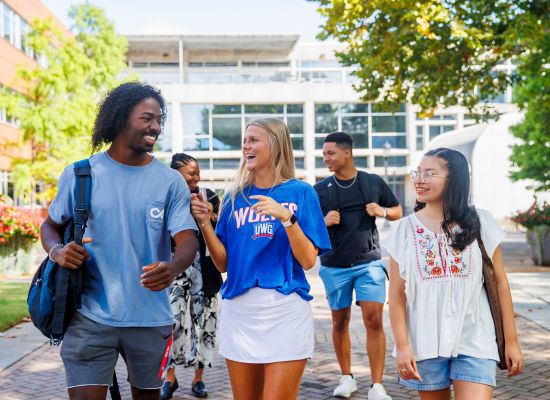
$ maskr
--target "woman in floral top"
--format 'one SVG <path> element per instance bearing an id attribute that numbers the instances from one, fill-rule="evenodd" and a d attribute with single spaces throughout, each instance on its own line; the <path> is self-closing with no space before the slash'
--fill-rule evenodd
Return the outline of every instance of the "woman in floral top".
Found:
<path id="1" fill-rule="evenodd" d="M 506 359 L 509 377 L 521 373 L 523 366 L 523 359 L 517 336 L 511 295 L 499 245 L 504 235 L 488 212 L 472 208 L 468 205 L 470 181 L 468 164 L 464 156 L 456 150 L 441 148 L 427 152 L 416 170 L 411 173 L 417 196 L 415 213 L 395 223 L 384 245 L 390 254 L 390 281 L 389 294 L 390 318 L 396 344 L 394 354 L 397 358 L 400 384 L 418 390 L 421 399 L 450 399 L 450 384 L 454 387 L 455 399 L 491 399 L 493 388 L 496 384 L 496 363 L 499 359 L 494 326 L 482 277 L 482 256 L 476 238 L 479 231 L 486 249 L 494 264 L 506 340 Z"/>

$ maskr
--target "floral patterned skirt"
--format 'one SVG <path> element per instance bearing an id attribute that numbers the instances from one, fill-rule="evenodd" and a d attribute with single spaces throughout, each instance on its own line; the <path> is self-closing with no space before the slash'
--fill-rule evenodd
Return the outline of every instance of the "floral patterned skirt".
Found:
<path id="1" fill-rule="evenodd" d="M 218 296 L 208 297 L 204 296 L 202 289 L 202 277 L 200 269 L 200 264 L 197 257 L 192 265 L 185 272 L 175 279 L 170 289 L 170 298 L 172 314 L 175 320 L 175 324 L 170 367 L 177 365 L 192 366 L 196 369 L 211 365 L 215 348 L 218 307 Z"/>

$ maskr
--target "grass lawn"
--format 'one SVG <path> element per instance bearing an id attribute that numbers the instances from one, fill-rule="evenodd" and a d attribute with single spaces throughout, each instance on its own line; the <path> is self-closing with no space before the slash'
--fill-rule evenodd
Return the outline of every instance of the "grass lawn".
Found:
<path id="1" fill-rule="evenodd" d="M 20 322 L 25 317 L 29 317 L 26 299 L 30 282 L 12 282 L 0 281 L 0 332 L 4 331 Z"/>

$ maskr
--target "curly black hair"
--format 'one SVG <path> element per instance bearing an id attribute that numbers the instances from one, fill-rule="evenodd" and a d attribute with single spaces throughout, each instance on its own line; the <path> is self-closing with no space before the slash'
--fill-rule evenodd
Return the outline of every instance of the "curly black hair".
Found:
<path id="1" fill-rule="evenodd" d="M 98 111 L 91 140 L 92 153 L 98 151 L 103 145 L 112 143 L 116 135 L 120 132 L 127 122 L 130 115 L 135 106 L 147 98 L 153 98 L 159 103 L 161 110 L 161 127 L 163 127 L 166 117 L 166 103 L 160 91 L 152 86 L 144 83 L 135 81 L 124 83 L 117 87 L 109 91 L 99 104 Z"/>

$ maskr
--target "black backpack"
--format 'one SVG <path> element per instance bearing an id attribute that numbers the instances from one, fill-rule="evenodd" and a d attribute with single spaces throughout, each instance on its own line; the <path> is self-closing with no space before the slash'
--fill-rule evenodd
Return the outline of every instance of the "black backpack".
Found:
<path id="1" fill-rule="evenodd" d="M 32 322 L 50 341 L 50 345 L 60 345 L 68 325 L 76 310 L 81 307 L 82 280 L 83 269 L 71 270 L 60 266 L 46 256 L 34 276 L 28 294 L 27 303 Z M 74 217 L 66 224 L 64 234 L 63 243 L 66 244 L 72 241 L 82 246 L 82 239 L 89 213 L 91 192 L 91 172 L 89 160 L 85 159 L 74 164 L 75 182 L 75 202 Z"/>

